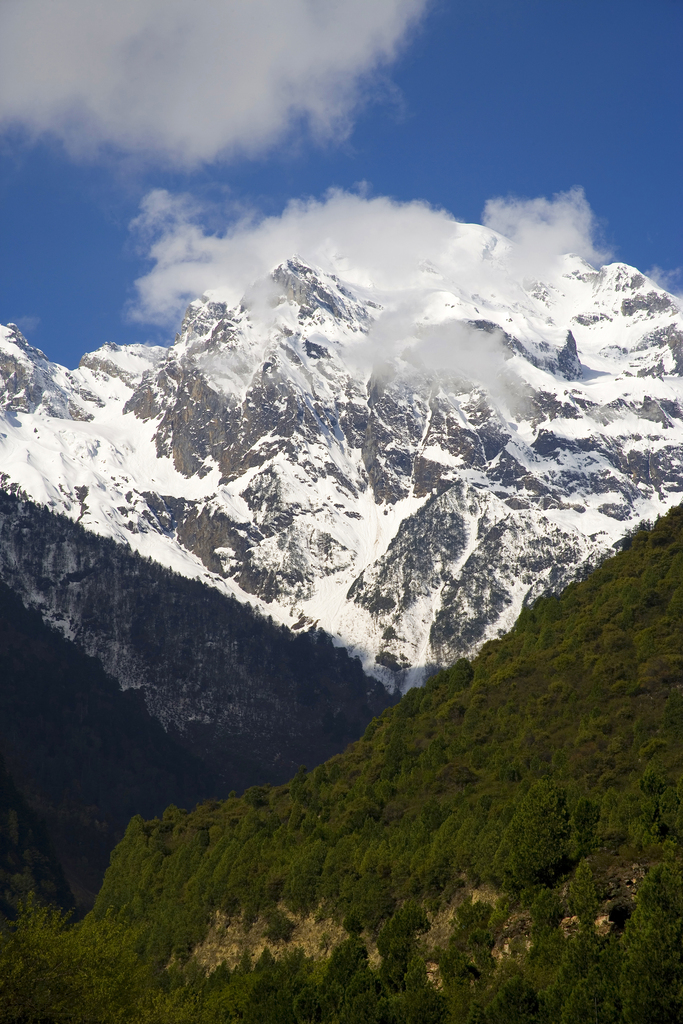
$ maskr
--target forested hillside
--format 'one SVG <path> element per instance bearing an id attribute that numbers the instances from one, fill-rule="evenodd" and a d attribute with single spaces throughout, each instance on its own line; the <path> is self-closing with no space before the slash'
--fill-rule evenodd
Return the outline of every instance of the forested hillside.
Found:
<path id="1" fill-rule="evenodd" d="M 683 509 L 675 509 L 584 581 L 524 612 L 512 633 L 488 644 L 474 662 L 460 661 L 383 713 L 346 752 L 281 787 L 258 786 L 222 802 L 208 802 L 189 813 L 172 806 L 153 822 L 134 818 L 116 851 L 93 913 L 81 927 L 91 952 L 120 929 L 122 957 L 141 953 L 136 982 L 121 999 L 121 1019 L 275 1022 L 467 1022 L 474 1024 L 679 1021 L 683 1009 Z M 33 910 L 2 954 L 10 965 L 17 952 L 41 946 Z M 114 993 L 117 966 L 107 967 Z M 72 950 L 80 932 L 71 929 Z"/>

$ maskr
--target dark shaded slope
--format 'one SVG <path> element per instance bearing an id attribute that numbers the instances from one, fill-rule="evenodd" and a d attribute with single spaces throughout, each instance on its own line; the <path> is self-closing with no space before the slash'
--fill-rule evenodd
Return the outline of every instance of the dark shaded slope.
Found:
<path id="1" fill-rule="evenodd" d="M 297 635 L 205 585 L 173 573 L 42 508 L 0 492 L 0 576 L 27 604 L 37 606 L 46 618 L 67 624 L 77 644 L 100 662 L 122 687 L 139 687 L 149 710 L 189 751 L 201 757 L 218 778 L 224 793 L 263 781 L 284 781 L 303 763 L 311 765 L 326 759 L 359 735 L 371 717 L 393 701 L 380 684 L 363 673 L 360 662 L 334 646 L 326 635 L 316 631 Z"/>
<path id="2" fill-rule="evenodd" d="M 0 582 L 0 747 L 24 797 L 45 823 L 77 900 L 86 906 L 94 899 L 112 850 L 133 814 L 157 815 L 169 802 L 190 806 L 217 792 L 217 784 L 201 761 L 183 749 L 147 711 L 140 691 L 122 691 L 97 662 L 45 624 L 38 612 L 25 609 L 18 596 Z M 55 899 L 63 906 L 64 897 L 57 887 Z M 42 836 L 33 817 L 28 826 Z M 44 893 L 41 874 L 37 892 Z"/>
<path id="3" fill-rule="evenodd" d="M 25 900 L 32 892 L 40 902 L 53 904 L 68 911 L 73 905 L 73 897 L 47 833 L 45 825 L 31 809 L 16 788 L 0 757 L 0 920 L 14 917 L 19 900 Z"/>
<path id="4" fill-rule="evenodd" d="M 456 898 L 459 888 L 483 880 L 514 895 L 560 881 L 581 856 L 593 852 L 604 879 L 613 878 L 613 894 L 633 903 L 619 866 L 661 858 L 663 842 L 683 843 L 683 787 L 676 787 L 683 771 L 683 509 L 677 508 L 584 581 L 524 612 L 512 633 L 487 645 L 471 667 L 466 660 L 432 678 L 424 689 L 410 691 L 395 708 L 387 709 L 343 755 L 277 789 L 253 789 L 243 799 L 204 805 L 188 816 L 172 812 L 158 822 L 133 821 L 108 873 L 96 907 L 99 914 L 110 905 L 144 924 L 151 954 L 164 960 L 173 950 L 184 951 L 203 938 L 215 912 L 244 922 L 272 914 L 278 902 L 291 913 L 317 912 L 339 920 L 349 913 L 369 935 L 407 898 L 416 898 L 433 910 Z"/>

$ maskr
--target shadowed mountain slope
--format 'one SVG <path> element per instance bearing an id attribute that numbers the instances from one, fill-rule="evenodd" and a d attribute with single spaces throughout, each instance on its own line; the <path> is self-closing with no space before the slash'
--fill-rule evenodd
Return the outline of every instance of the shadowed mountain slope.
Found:
<path id="1" fill-rule="evenodd" d="M 14 917 L 19 902 L 27 899 L 31 893 L 41 902 L 54 904 L 65 910 L 71 909 L 74 901 L 46 829 L 45 824 L 28 805 L 15 786 L 0 756 L 0 920 Z"/>
<path id="2" fill-rule="evenodd" d="M 25 609 L 17 595 L 0 582 L 0 662 L 3 668 L 0 689 L 0 747 L 22 794 L 32 809 L 29 827 L 42 838 L 47 830 L 78 902 L 85 907 L 92 903 L 98 889 L 112 848 L 120 838 L 131 815 L 159 813 L 171 800 L 192 804 L 218 791 L 216 781 L 198 758 L 183 749 L 147 711 L 140 690 L 121 691 L 116 682 L 106 675 L 100 664 L 43 622 L 39 612 Z M 40 870 L 35 875 L 37 896 L 48 898 Z M 53 900 L 64 906 L 65 898 L 55 882 Z M 34 887 L 28 882 L 17 890 L 24 896 Z M 45 821 L 38 829 L 33 819 Z"/>
<path id="3" fill-rule="evenodd" d="M 95 657 L 122 689 L 137 691 L 150 713 L 216 776 L 221 793 L 266 781 L 285 781 L 302 762 L 317 763 L 339 751 L 362 732 L 371 717 L 393 701 L 382 685 L 364 674 L 360 664 L 316 629 L 295 634 L 229 597 L 163 567 L 50 511 L 0 492 L 0 576 L 27 604 L 36 608 L 89 655 Z"/>

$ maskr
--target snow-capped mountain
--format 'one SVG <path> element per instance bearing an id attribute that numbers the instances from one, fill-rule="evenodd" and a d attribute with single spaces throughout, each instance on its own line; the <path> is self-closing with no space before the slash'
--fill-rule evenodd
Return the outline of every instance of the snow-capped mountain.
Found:
<path id="1" fill-rule="evenodd" d="M 639 521 L 653 518 L 681 500 L 683 489 L 683 316 L 675 299 L 636 270 L 619 262 L 596 270 L 577 256 L 565 255 L 539 280 L 523 276 L 514 244 L 487 228 L 457 224 L 449 251 L 418 261 L 410 287 L 379 288 L 356 266 L 332 274 L 293 256 L 233 307 L 216 291 L 192 302 L 171 348 L 107 345 L 85 356 L 74 372 L 50 362 L 11 325 L 0 332 L 1 484 L 163 563 L 255 605 L 296 631 L 317 625 L 362 659 L 366 669 L 401 687 L 420 680 L 426 667 L 449 662 L 512 625 L 523 603 L 585 574 Z"/>

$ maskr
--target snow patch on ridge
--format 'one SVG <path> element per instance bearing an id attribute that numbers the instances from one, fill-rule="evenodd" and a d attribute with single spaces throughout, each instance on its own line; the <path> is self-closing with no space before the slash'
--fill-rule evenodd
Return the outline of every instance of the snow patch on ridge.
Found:
<path id="1" fill-rule="evenodd" d="M 447 257 L 417 261 L 411 288 L 377 288 L 347 265 L 343 280 L 293 257 L 231 308 L 217 291 L 192 302 L 171 348 L 107 345 L 84 356 L 75 372 L 52 363 L 11 325 L 0 329 L 0 469 L 2 484 L 168 566 L 251 603 L 294 630 L 323 627 L 390 687 L 417 684 L 428 669 L 469 653 L 512 625 L 523 603 L 563 586 L 595 565 L 636 522 L 652 519 L 680 501 L 683 488 L 683 320 L 675 300 L 633 268 L 617 263 L 596 271 L 577 256 L 565 256 L 556 275 L 546 281 L 516 279 L 513 244 L 487 229 L 460 224 Z"/>

